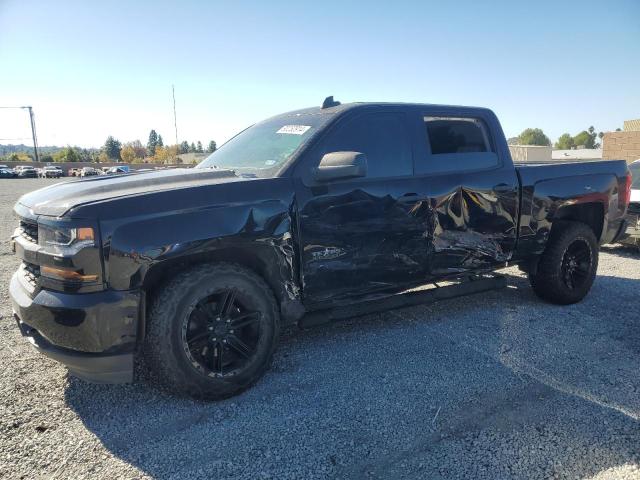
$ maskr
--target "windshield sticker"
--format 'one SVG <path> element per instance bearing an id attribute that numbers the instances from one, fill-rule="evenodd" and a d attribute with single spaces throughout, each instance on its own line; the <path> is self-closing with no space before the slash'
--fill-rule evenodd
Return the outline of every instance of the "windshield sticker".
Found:
<path id="1" fill-rule="evenodd" d="M 266 166 L 271 166 L 276 164 L 276 161 L 274 160 L 268 160 L 264 162 Z"/>
<path id="2" fill-rule="evenodd" d="M 276 133 L 298 135 L 302 135 L 308 131 L 312 127 L 303 125 L 285 125 L 279 129 Z"/>

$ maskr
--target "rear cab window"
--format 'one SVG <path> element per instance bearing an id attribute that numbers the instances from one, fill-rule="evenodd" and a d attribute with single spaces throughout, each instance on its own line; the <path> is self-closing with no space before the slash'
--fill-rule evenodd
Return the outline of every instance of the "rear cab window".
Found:
<path id="1" fill-rule="evenodd" d="M 481 170 L 499 167 L 499 161 L 486 124 L 481 118 L 473 117 L 438 116 L 423 116 L 424 140 L 427 145 L 428 155 L 416 162 L 416 173 L 439 173 Z"/>

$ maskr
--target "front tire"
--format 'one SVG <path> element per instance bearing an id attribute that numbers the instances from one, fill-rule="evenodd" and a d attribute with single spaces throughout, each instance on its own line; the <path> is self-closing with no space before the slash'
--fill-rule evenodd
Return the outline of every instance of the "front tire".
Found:
<path id="1" fill-rule="evenodd" d="M 145 343 L 145 363 L 157 380 L 170 390 L 200 398 L 218 400 L 236 395 L 254 384 L 269 367 L 279 336 L 279 315 L 276 300 L 268 285 L 256 274 L 238 265 L 221 263 L 201 265 L 182 272 L 159 289 L 152 300 Z"/>
<path id="2" fill-rule="evenodd" d="M 555 221 L 545 249 L 539 260 L 535 273 L 529 273 L 529 279 L 534 292 L 541 298 L 549 302 L 562 305 L 572 304 L 581 301 L 589 291 L 595 278 L 598 264 L 598 243 L 592 229 L 584 223 L 572 221 Z"/>

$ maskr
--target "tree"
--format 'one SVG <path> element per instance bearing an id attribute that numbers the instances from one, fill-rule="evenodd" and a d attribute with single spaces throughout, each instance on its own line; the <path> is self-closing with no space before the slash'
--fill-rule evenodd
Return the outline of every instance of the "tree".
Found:
<path id="1" fill-rule="evenodd" d="M 147 151 L 149 156 L 154 156 L 156 152 L 156 148 L 158 145 L 158 135 L 157 133 L 153 128 L 150 132 L 148 141 L 147 146 Z"/>
<path id="2" fill-rule="evenodd" d="M 145 158 L 147 152 L 145 147 L 141 144 L 140 140 L 135 140 L 129 144 L 133 149 L 136 155 L 137 160 L 138 159 L 144 159 L 144 156 Z"/>
<path id="3" fill-rule="evenodd" d="M 11 161 L 33 161 L 33 158 L 28 154 L 24 152 L 19 152 L 15 153 L 15 152 L 10 155 L 9 156 L 8 160 Z"/>
<path id="4" fill-rule="evenodd" d="M 176 145 L 173 145 L 165 147 L 163 146 L 158 146 L 156 150 L 156 154 L 152 160 L 155 163 L 176 163 L 179 147 Z"/>
<path id="5" fill-rule="evenodd" d="M 574 144 L 577 146 L 589 149 L 593 149 L 597 147 L 596 142 L 597 135 L 591 126 L 590 129 L 592 131 L 583 131 L 578 134 L 574 137 Z"/>
<path id="6" fill-rule="evenodd" d="M 196 150 L 197 153 L 203 153 L 203 147 L 201 142 L 199 141 L 197 141 Z"/>
<path id="7" fill-rule="evenodd" d="M 103 145 L 103 150 L 106 154 L 109 159 L 118 161 L 120 159 L 120 155 L 121 143 L 112 136 L 108 136 L 104 146 Z"/>
<path id="8" fill-rule="evenodd" d="M 76 162 L 81 161 L 80 155 L 76 149 L 70 146 L 68 146 L 53 155 L 53 162 Z"/>
<path id="9" fill-rule="evenodd" d="M 212 140 L 209 143 L 207 151 L 210 153 L 213 153 L 217 148 L 216 142 Z"/>
<path id="10" fill-rule="evenodd" d="M 136 153 L 132 146 L 131 145 L 127 145 L 122 148 L 121 153 L 121 157 L 124 162 L 129 163 L 133 163 L 136 158 Z"/>
<path id="11" fill-rule="evenodd" d="M 163 147 L 164 146 L 162 136 L 160 135 L 158 135 L 157 144 L 157 146 Z"/>
<path id="12" fill-rule="evenodd" d="M 185 154 L 189 152 L 189 145 L 187 141 L 182 141 L 179 147 L 179 153 L 181 154 Z"/>
<path id="13" fill-rule="evenodd" d="M 557 143 L 556 141 L 555 147 L 556 149 L 565 150 L 572 149 L 575 145 L 573 137 L 568 133 L 565 133 L 559 137 Z"/>
<path id="14" fill-rule="evenodd" d="M 541 129 L 537 128 L 526 128 L 518 137 L 518 145 L 529 145 L 548 146 L 552 145 L 548 137 L 544 133 Z"/>
<path id="15" fill-rule="evenodd" d="M 193 142 L 190 144 L 189 151 L 190 153 L 194 153 L 196 152 L 196 148 L 194 143 Z"/>

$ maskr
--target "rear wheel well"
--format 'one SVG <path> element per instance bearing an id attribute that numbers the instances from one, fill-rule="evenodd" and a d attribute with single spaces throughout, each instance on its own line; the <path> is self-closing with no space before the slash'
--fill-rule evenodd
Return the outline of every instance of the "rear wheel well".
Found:
<path id="1" fill-rule="evenodd" d="M 602 235 L 604 219 L 604 206 L 600 203 L 585 203 L 583 204 L 564 206 L 557 210 L 554 216 L 554 225 L 556 220 L 564 220 L 577 221 L 585 224 L 590 227 L 598 241 L 599 241 Z"/>

